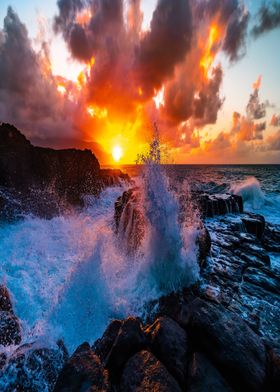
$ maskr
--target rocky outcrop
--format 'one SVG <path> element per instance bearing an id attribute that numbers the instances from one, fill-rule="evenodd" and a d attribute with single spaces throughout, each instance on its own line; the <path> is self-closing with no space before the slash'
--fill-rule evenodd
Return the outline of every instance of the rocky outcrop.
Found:
<path id="1" fill-rule="evenodd" d="M 87 391 L 104 392 L 109 390 L 108 374 L 104 369 L 98 357 L 91 349 L 88 343 L 85 343 L 80 346 L 66 363 L 60 373 L 53 391 L 56 392 L 70 392 Z"/>
<path id="2" fill-rule="evenodd" d="M 232 312 L 227 310 L 220 305 L 209 303 L 200 299 L 196 299 L 190 306 L 189 324 L 188 329 L 190 338 L 196 349 L 205 352 L 226 378 L 238 391 L 238 388 L 253 391 L 263 391 L 266 379 L 266 354 L 265 347 L 259 336 L 255 334 L 241 318 Z"/>
<path id="3" fill-rule="evenodd" d="M 19 344 L 21 340 L 21 331 L 20 324 L 18 319 L 13 313 L 6 311 L 0 311 L 0 345 L 6 346 L 14 344 Z"/>
<path id="4" fill-rule="evenodd" d="M 202 217 L 206 218 L 207 217 L 213 217 L 219 215 L 224 215 L 228 213 L 243 213 L 243 201 L 241 196 L 226 193 L 224 194 L 213 194 L 192 192 L 192 198 L 195 202 L 199 209 L 201 213 Z"/>
<path id="5" fill-rule="evenodd" d="M 21 328 L 19 320 L 14 314 L 13 309 L 12 303 L 8 289 L 4 286 L 0 284 L 0 345 L 7 346 L 21 343 Z"/>
<path id="6" fill-rule="evenodd" d="M 128 180 L 128 177 L 118 170 L 101 170 L 98 160 L 90 150 L 81 151 L 76 149 L 56 150 L 48 148 L 35 147 L 14 127 L 8 124 L 1 124 L 0 129 L 0 218 L 11 218 L 15 209 L 17 215 L 28 212 L 45 217 L 50 217 L 57 214 L 68 206 L 83 205 L 83 196 L 87 194 L 98 195 L 105 186 L 117 185 L 123 180 Z"/>
<path id="7" fill-rule="evenodd" d="M 169 392 L 181 392 L 181 389 L 176 381 L 168 372 L 159 360 L 152 354 L 148 351 L 141 351 L 133 356 L 127 363 L 124 369 L 121 380 L 120 389 L 123 392 L 133 392 L 137 391 L 146 392 L 154 391 Z"/>
<path id="8" fill-rule="evenodd" d="M 188 382 L 188 386 L 187 390 L 190 392 L 232 392 L 233 390 L 221 374 L 215 367 L 207 358 L 206 355 L 200 352 L 195 352 L 192 356 L 191 362 L 189 367 Z"/>
<path id="9" fill-rule="evenodd" d="M 188 357 L 188 346 L 187 335 L 183 328 L 182 328 L 173 320 L 167 317 L 160 317 L 149 327 L 145 331 L 148 337 L 150 346 L 152 351 L 163 364 L 170 373 L 179 383 L 183 388 L 186 384 L 186 365 Z"/>

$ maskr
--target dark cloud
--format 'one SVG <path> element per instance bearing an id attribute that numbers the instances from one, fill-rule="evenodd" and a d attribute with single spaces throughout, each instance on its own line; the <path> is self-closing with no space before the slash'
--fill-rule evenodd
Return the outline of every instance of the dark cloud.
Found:
<path id="1" fill-rule="evenodd" d="M 259 88 L 255 88 L 253 93 L 250 96 L 250 98 L 246 108 L 247 115 L 249 119 L 256 120 L 260 119 L 266 116 L 266 107 L 265 103 L 260 102 L 259 95 Z"/>
<path id="2" fill-rule="evenodd" d="M 136 61 L 136 73 L 140 83 L 147 96 L 153 95 L 155 89 L 160 88 L 162 83 L 173 74 L 175 65 L 182 61 L 190 48 L 192 35 L 192 22 L 191 13 L 188 1 L 184 0 L 159 0 L 156 8 L 153 14 L 150 31 L 144 37 L 141 41 L 137 50 Z"/>
<path id="3" fill-rule="evenodd" d="M 237 60 L 241 58 L 245 54 L 246 48 L 246 41 L 247 31 L 249 19 L 249 13 L 245 10 L 243 6 L 238 6 L 230 17 L 223 46 L 223 49 L 229 58 L 232 62 Z"/>
<path id="4" fill-rule="evenodd" d="M 230 60 L 231 61 L 236 61 L 245 54 L 246 48 L 246 40 L 248 24 L 250 15 L 242 3 L 237 0 L 198 0 L 200 1 L 193 0 L 193 5 L 195 16 L 197 21 L 208 19 L 213 19 L 220 25 L 226 26 L 225 36 L 222 44 L 222 48 Z"/>
<path id="5" fill-rule="evenodd" d="M 271 1 L 268 3 L 269 2 L 264 3 L 260 9 L 257 14 L 257 21 L 256 25 L 252 28 L 251 33 L 255 38 L 259 37 L 259 36 L 276 28 L 280 28 L 280 2 L 275 1 Z"/>
<path id="6" fill-rule="evenodd" d="M 41 52 L 37 53 L 32 49 L 31 42 L 28 37 L 27 29 L 10 6 L 7 11 L 7 15 L 4 20 L 4 27 L 0 34 L 0 121 L 12 123 L 24 130 L 30 136 L 40 135 L 44 137 L 51 134 L 54 135 L 72 133 L 74 128 L 72 127 L 69 114 L 72 110 L 72 104 L 59 97 L 53 77 L 50 72 L 50 65 L 47 56 L 48 51 L 45 43 L 43 43 Z"/>

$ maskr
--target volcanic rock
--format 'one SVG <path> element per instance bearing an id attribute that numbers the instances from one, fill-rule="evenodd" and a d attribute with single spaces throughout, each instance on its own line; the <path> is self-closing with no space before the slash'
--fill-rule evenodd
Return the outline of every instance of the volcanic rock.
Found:
<path id="1" fill-rule="evenodd" d="M 233 391 L 227 382 L 220 373 L 207 358 L 203 353 L 199 352 L 195 352 L 192 357 L 192 359 L 189 367 L 188 384 L 188 392 L 227 392 Z"/>
<path id="2" fill-rule="evenodd" d="M 102 337 L 95 342 L 92 348 L 92 349 L 99 357 L 102 363 L 103 362 L 104 362 L 108 355 L 117 337 L 123 322 L 120 320 L 113 320 L 106 329 Z"/>
<path id="3" fill-rule="evenodd" d="M 65 365 L 60 373 L 54 388 L 53 392 L 67 392 L 88 391 L 103 392 L 107 391 L 109 387 L 108 380 L 108 373 L 104 370 L 98 357 L 91 349 L 88 343 L 85 343 L 80 346 L 77 349 Z"/>
<path id="4" fill-rule="evenodd" d="M 259 336 L 255 334 L 241 318 L 232 312 L 227 310 L 222 306 L 209 303 L 200 299 L 196 299 L 192 304 L 189 319 L 189 325 L 188 329 L 190 338 L 197 350 L 205 352 L 229 382 L 238 390 L 263 391 L 266 374 L 266 354 L 264 345 Z"/>
<path id="5" fill-rule="evenodd" d="M 13 344 L 19 344 L 21 340 L 21 333 L 20 324 L 18 318 L 10 312 L 4 311 L 0 311 L 0 345 L 7 346 Z"/>
<path id="6" fill-rule="evenodd" d="M 121 392 L 133 392 L 137 391 L 146 392 L 156 391 L 165 392 L 180 392 L 181 390 L 177 382 L 168 372 L 155 356 L 148 351 L 139 352 L 129 359 L 125 366 L 121 379 L 120 388 Z"/>
<path id="7" fill-rule="evenodd" d="M 130 317 L 124 320 L 112 347 L 106 359 L 105 367 L 109 369 L 111 377 L 118 377 L 124 365 L 129 358 L 137 352 L 144 348 L 146 345 L 146 337 L 142 329 L 141 323 L 138 318 Z"/>
<path id="8" fill-rule="evenodd" d="M 174 321 L 167 317 L 162 317 L 158 319 L 149 327 L 145 331 L 148 337 L 151 350 L 156 356 L 165 366 L 170 373 L 179 383 L 183 387 L 186 382 L 186 374 L 188 354 L 188 344 L 186 332 Z"/>
<path id="9" fill-rule="evenodd" d="M 10 297 L 10 295 L 6 287 L 2 285 L 0 285 L 0 311 L 2 311 L 13 312 L 12 303 Z"/>
<path id="10" fill-rule="evenodd" d="M 48 148 L 34 147 L 14 126 L 7 124 L 1 124 L 0 129 L 0 219 L 12 216 L 13 208 L 16 207 L 16 213 L 31 213 L 48 218 L 59 213 L 61 208 L 65 208 L 73 205 L 84 206 L 83 196 L 88 194 L 98 196 L 105 186 L 120 184 L 120 180 L 128 180 L 128 176 L 119 171 L 100 170 L 99 162 L 93 153 L 89 150 L 80 150 L 74 149 L 56 150 Z"/>

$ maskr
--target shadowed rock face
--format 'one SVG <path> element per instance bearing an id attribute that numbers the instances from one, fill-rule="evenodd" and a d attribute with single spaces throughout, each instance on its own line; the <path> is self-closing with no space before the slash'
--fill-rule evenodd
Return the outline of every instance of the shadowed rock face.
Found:
<path id="1" fill-rule="evenodd" d="M 188 328 L 191 340 L 193 341 L 196 348 L 204 351 L 231 382 L 238 389 L 239 385 L 245 386 L 249 391 L 263 391 L 266 379 L 266 353 L 264 345 L 259 336 L 255 334 L 241 318 L 232 312 L 227 310 L 221 306 L 208 303 L 200 299 L 196 299 L 191 305 L 190 310 L 190 319 Z"/>
<path id="2" fill-rule="evenodd" d="M 181 390 L 177 382 L 168 372 L 162 364 L 153 354 L 148 351 L 141 351 L 132 357 L 127 363 L 124 369 L 121 381 L 121 386 L 120 390 L 123 392 L 133 392 L 137 391 L 146 392 L 154 391 L 171 392 L 180 392 Z"/>
<path id="3" fill-rule="evenodd" d="M 13 216 L 13 212 L 20 213 L 25 213 L 29 212 L 46 217 L 58 214 L 61 208 L 65 208 L 66 204 L 83 206 L 83 194 L 98 195 L 104 186 L 119 185 L 121 180 L 129 180 L 128 176 L 123 174 L 120 170 L 101 170 L 98 160 L 90 150 L 80 150 L 74 149 L 56 150 L 47 148 L 35 147 L 14 127 L 8 124 L 1 124 L 0 129 L 0 218 Z"/>

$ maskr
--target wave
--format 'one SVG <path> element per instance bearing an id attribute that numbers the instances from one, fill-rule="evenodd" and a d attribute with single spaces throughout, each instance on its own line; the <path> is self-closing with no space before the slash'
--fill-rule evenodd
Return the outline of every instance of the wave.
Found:
<path id="1" fill-rule="evenodd" d="M 248 178 L 242 182 L 234 184 L 232 184 L 230 188 L 230 192 L 238 195 L 242 196 L 244 203 L 246 203 L 250 207 L 256 210 L 260 209 L 264 206 L 265 200 L 265 195 L 261 189 L 261 186 L 259 181 L 254 177 L 250 177 Z"/>
<path id="2" fill-rule="evenodd" d="M 145 238 L 139 251 L 129 256 L 124 250 L 114 229 L 114 204 L 117 198 L 125 189 L 120 187 L 106 189 L 98 199 L 86 198 L 87 205 L 83 211 L 76 211 L 47 220 L 29 216 L 19 222 L 0 226 L 0 281 L 5 282 L 11 293 L 14 300 L 15 312 L 21 320 L 23 329 L 23 343 L 32 342 L 46 336 L 51 343 L 62 338 L 71 353 L 82 341 L 94 342 L 100 335 L 110 320 L 114 318 L 123 318 L 130 314 L 142 316 L 145 312 L 146 304 L 162 295 L 189 285 L 198 278 L 197 250 L 196 246 L 197 228 L 189 224 L 179 224 L 179 211 L 176 194 L 171 189 L 166 175 L 159 162 L 152 160 L 146 163 L 140 185 L 142 207 L 147 223 Z"/>

